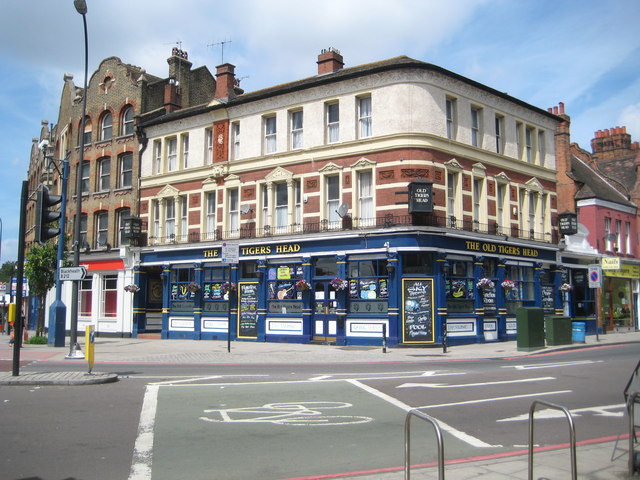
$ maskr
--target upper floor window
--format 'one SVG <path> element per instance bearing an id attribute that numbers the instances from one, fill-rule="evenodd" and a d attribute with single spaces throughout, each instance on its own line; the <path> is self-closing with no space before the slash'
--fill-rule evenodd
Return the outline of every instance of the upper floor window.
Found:
<path id="1" fill-rule="evenodd" d="M 227 195 L 227 202 L 228 224 L 229 235 L 237 235 L 239 232 L 239 222 L 240 218 L 239 205 L 239 193 L 237 188 L 233 188 L 228 190 Z"/>
<path id="2" fill-rule="evenodd" d="M 536 230 L 536 222 L 538 206 L 538 192 L 529 191 L 528 194 L 529 203 L 528 208 L 528 226 L 530 237 L 532 240 L 535 236 Z"/>
<path id="3" fill-rule="evenodd" d="M 533 129 L 528 126 L 525 130 L 525 145 L 526 159 L 528 163 L 533 163 L 534 159 L 533 154 L 534 154 L 533 147 Z"/>
<path id="4" fill-rule="evenodd" d="M 457 207 L 460 203 L 458 200 L 461 190 L 460 189 L 460 172 L 447 172 L 447 214 L 449 218 L 450 227 L 456 229 Z"/>
<path id="5" fill-rule="evenodd" d="M 624 241 L 625 247 L 625 253 L 629 255 L 633 255 L 631 236 L 631 223 L 629 222 L 625 222 L 625 243 Z"/>
<path id="6" fill-rule="evenodd" d="M 524 131 L 523 133 L 524 127 L 521 122 L 516 122 L 516 141 L 517 159 L 523 159 L 524 153 Z"/>
<path id="7" fill-rule="evenodd" d="M 165 236 L 171 240 L 175 239 L 176 229 L 175 230 L 176 222 L 176 203 L 174 198 L 166 198 L 165 201 Z"/>
<path id="8" fill-rule="evenodd" d="M 372 171 L 363 171 L 358 173 L 358 206 L 360 221 L 362 225 L 368 225 L 375 216 L 374 209 L 372 175 Z"/>
<path id="9" fill-rule="evenodd" d="M 498 233 L 507 234 L 508 230 L 509 222 L 509 207 L 507 193 L 508 195 L 508 185 L 504 183 L 498 183 L 497 186 L 496 202 L 497 206 L 497 210 L 496 215 L 498 228 L 502 230 L 495 232 Z"/>
<path id="10" fill-rule="evenodd" d="M 98 160 L 98 173 L 97 186 L 96 191 L 108 191 L 110 187 L 110 157 L 105 157 Z"/>
<path id="11" fill-rule="evenodd" d="M 188 196 L 187 195 L 180 197 L 180 230 L 181 240 L 184 241 L 187 239 L 188 231 Z"/>
<path id="12" fill-rule="evenodd" d="M 162 144 L 160 140 L 155 140 L 153 143 L 153 165 L 152 170 L 154 174 L 158 174 L 162 172 Z"/>
<path id="13" fill-rule="evenodd" d="M 124 236 L 125 226 L 125 221 L 131 217 L 130 208 L 123 208 L 117 211 L 117 222 L 118 228 L 117 245 L 120 246 L 129 245 L 130 239 Z"/>
<path id="14" fill-rule="evenodd" d="M 174 136 L 173 138 L 169 138 L 166 142 L 167 154 L 167 171 L 171 172 L 177 170 L 177 140 Z"/>
<path id="15" fill-rule="evenodd" d="M 189 167 L 189 135 L 184 133 L 181 137 L 181 145 L 182 165 L 185 169 Z"/>
<path id="16" fill-rule="evenodd" d="M 472 145 L 476 147 L 480 147 L 482 143 L 481 122 L 481 109 L 476 107 L 471 107 L 471 139 Z"/>
<path id="17" fill-rule="evenodd" d="M 341 221 L 337 211 L 340 205 L 340 193 L 339 176 L 335 175 L 325 177 L 326 189 L 327 220 L 332 224 Z M 333 227 L 337 225 L 329 225 Z"/>
<path id="18" fill-rule="evenodd" d="M 153 236 L 157 239 L 160 234 L 160 201 L 156 199 L 152 201 L 152 206 L 151 211 L 152 209 L 153 228 L 152 233 L 153 231 Z"/>
<path id="19" fill-rule="evenodd" d="M 212 163 L 213 161 L 213 132 L 212 128 L 207 128 L 205 131 L 205 155 L 206 157 L 205 164 Z"/>
<path id="20" fill-rule="evenodd" d="M 132 176 L 133 152 L 127 152 L 119 156 L 118 162 L 118 188 L 128 188 L 132 186 Z"/>
<path id="21" fill-rule="evenodd" d="M 97 248 L 102 246 L 106 246 L 108 239 L 108 212 L 104 211 L 96 212 L 95 219 L 95 231 L 96 239 L 95 243 Z"/>
<path id="22" fill-rule="evenodd" d="M 90 183 L 90 162 L 83 161 L 80 169 L 81 181 L 81 194 L 83 195 L 89 193 Z"/>
<path id="23" fill-rule="evenodd" d="M 291 143 L 291 149 L 299 149 L 303 147 L 303 110 L 298 110 L 290 113 Z"/>
<path id="24" fill-rule="evenodd" d="M 367 138 L 372 136 L 372 105 L 371 96 L 367 96 L 363 97 L 359 97 L 358 101 L 359 138 Z"/>
<path id="25" fill-rule="evenodd" d="M 335 143 L 339 141 L 339 103 L 335 102 L 326 104 L 326 143 Z"/>
<path id="26" fill-rule="evenodd" d="M 504 152 L 504 140 L 505 142 L 504 133 L 504 117 L 496 114 L 495 119 L 495 137 L 496 153 L 503 154 Z"/>
<path id="27" fill-rule="evenodd" d="M 216 230 L 216 192 L 206 192 L 206 238 L 210 239 L 213 238 L 213 234 Z"/>
<path id="28" fill-rule="evenodd" d="M 613 236 L 611 230 L 611 218 L 609 217 L 605 217 L 604 219 L 605 241 L 605 250 L 608 251 L 613 251 Z"/>
<path id="29" fill-rule="evenodd" d="M 103 114 L 101 121 L 100 130 L 100 140 L 103 141 L 110 140 L 112 137 L 112 113 L 108 111 Z"/>
<path id="30" fill-rule="evenodd" d="M 277 132 L 276 127 L 276 116 L 274 115 L 272 116 L 264 117 L 264 149 L 265 153 L 274 153 L 276 150 L 276 136 Z"/>
<path id="31" fill-rule="evenodd" d="M 240 122 L 233 122 L 231 125 L 232 149 L 232 159 L 236 160 L 240 158 Z"/>
<path id="32" fill-rule="evenodd" d="M 82 136 L 82 140 L 84 145 L 90 145 L 92 141 L 92 125 L 89 116 L 86 116 L 85 119 L 84 132 Z"/>
<path id="33" fill-rule="evenodd" d="M 545 148 L 545 135 L 544 131 L 540 130 L 541 131 L 538 131 L 537 145 L 538 149 L 538 164 L 543 165 L 544 165 L 546 151 Z"/>
<path id="34" fill-rule="evenodd" d="M 129 105 L 125 109 L 122 114 L 122 122 L 121 133 L 123 136 L 128 135 L 132 135 L 134 132 L 134 111 L 133 107 Z"/>
<path id="35" fill-rule="evenodd" d="M 447 96 L 445 103 L 445 107 L 446 127 L 447 138 L 451 139 L 455 139 L 456 135 L 457 116 L 456 113 L 456 100 Z"/>
<path id="36" fill-rule="evenodd" d="M 288 206 L 289 202 L 288 188 L 287 183 L 283 182 L 275 184 L 275 223 L 276 231 L 279 233 L 285 232 L 288 226 L 288 216 L 289 210 Z"/>
<path id="37" fill-rule="evenodd" d="M 88 220 L 88 216 L 85 212 L 80 215 L 80 238 L 79 243 L 80 247 L 84 249 L 89 247 L 87 240 Z"/>
<path id="38" fill-rule="evenodd" d="M 477 177 L 473 179 L 473 213 L 474 229 L 480 229 L 482 223 L 487 223 L 484 220 L 484 213 L 485 209 L 483 208 L 485 203 L 484 200 L 484 178 L 479 178 Z"/>

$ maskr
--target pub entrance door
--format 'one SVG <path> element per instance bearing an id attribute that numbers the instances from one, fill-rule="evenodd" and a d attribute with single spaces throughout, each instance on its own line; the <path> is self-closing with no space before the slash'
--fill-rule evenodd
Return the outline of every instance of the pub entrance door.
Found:
<path id="1" fill-rule="evenodd" d="M 335 342 L 336 340 L 338 318 L 337 317 L 337 309 L 336 290 L 329 286 L 330 280 L 314 281 L 314 306 L 313 325 L 314 327 L 312 341 L 325 342 Z"/>

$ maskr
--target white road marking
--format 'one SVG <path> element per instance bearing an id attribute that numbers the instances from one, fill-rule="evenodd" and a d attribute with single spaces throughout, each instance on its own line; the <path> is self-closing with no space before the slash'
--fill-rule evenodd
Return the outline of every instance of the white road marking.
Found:
<path id="1" fill-rule="evenodd" d="M 319 375 L 315 377 L 311 377 L 309 381 L 321 381 L 329 379 L 336 379 L 339 377 L 343 377 L 349 379 L 368 380 L 372 380 L 384 378 L 398 379 L 407 378 L 430 377 L 461 375 L 465 375 L 465 372 L 428 371 L 415 371 L 413 372 L 384 372 L 362 373 L 348 373 L 326 374 Z"/>
<path id="2" fill-rule="evenodd" d="M 426 383 L 406 383 L 398 386 L 395 388 L 413 388 L 417 387 L 432 388 L 458 388 L 469 387 L 484 386 L 508 384 L 529 382 L 533 382 L 549 380 L 555 380 L 555 377 L 539 377 L 535 378 L 488 382 L 484 382 L 465 384 L 448 384 Z"/>
<path id="3" fill-rule="evenodd" d="M 573 390 L 561 390 L 563 391 L 542 392 L 527 394 L 510 396 L 489 398 L 465 401 L 448 403 L 444 404 L 426 405 L 415 408 L 424 409 L 429 409 L 463 405 L 467 405 L 491 402 L 506 400 L 510 400 L 514 399 L 550 395 L 554 395 L 566 393 L 571 393 Z"/>
<path id="4" fill-rule="evenodd" d="M 624 411 L 615 412 L 610 410 L 622 409 L 626 409 L 626 404 L 616 404 L 612 405 L 598 406 L 568 410 L 574 416 L 581 416 L 585 413 L 593 413 L 594 416 L 603 417 L 623 417 L 625 413 Z M 542 419 L 563 418 L 566 416 L 563 412 L 553 409 L 542 409 L 535 412 L 535 419 Z M 524 421 L 529 419 L 529 413 L 497 420 L 497 422 Z"/>
<path id="5" fill-rule="evenodd" d="M 595 361 L 591 360 L 583 360 L 581 361 L 557 362 L 550 363 L 530 364 L 523 365 L 505 366 L 501 368 L 514 368 L 518 370 L 527 370 L 536 369 L 551 368 L 571 366 L 584 365 L 598 363 L 602 363 L 602 360 Z"/>
<path id="6" fill-rule="evenodd" d="M 456 438 L 474 447 L 481 448 L 495 448 L 503 446 L 501 445 L 492 445 L 485 442 L 464 432 L 460 431 L 438 419 L 437 421 L 442 430 L 447 432 Z M 348 382 L 381 399 L 407 412 L 414 408 L 397 399 L 369 386 L 362 383 L 357 380 L 349 379 Z"/>
<path id="7" fill-rule="evenodd" d="M 130 471 L 129 480 L 151 480 L 151 473 L 154 433 L 155 421 L 159 386 L 151 384 L 147 386 L 143 402 L 138 430 L 138 434 L 135 443 L 131 469 Z"/>

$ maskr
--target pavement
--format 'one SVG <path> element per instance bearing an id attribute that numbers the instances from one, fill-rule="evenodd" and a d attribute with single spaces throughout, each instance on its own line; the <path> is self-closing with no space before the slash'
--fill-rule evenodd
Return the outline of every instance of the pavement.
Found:
<path id="1" fill-rule="evenodd" d="M 0 385 L 88 385 L 118 381 L 117 375 L 109 372 L 109 365 L 146 363 L 161 364 L 287 364 L 364 363 L 380 362 L 453 361 L 486 358 L 513 358 L 537 355 L 550 355 L 568 349 L 585 349 L 625 343 L 640 343 L 640 331 L 626 331 L 586 337 L 585 343 L 545 347 L 531 351 L 518 349 L 516 341 L 449 346 L 445 354 L 442 347 L 387 347 L 273 343 L 235 341 L 231 343 L 229 352 L 227 341 L 166 340 L 135 338 L 124 339 L 95 337 L 95 360 L 92 373 L 88 373 L 88 360 L 81 358 L 64 358 L 71 355 L 82 357 L 85 351 L 84 338 L 79 337 L 80 352 L 69 348 L 24 344 L 20 351 L 21 365 L 42 362 L 66 362 L 74 367 L 65 372 L 22 372 L 17 376 L 12 375 L 13 346 L 8 344 L 8 337 L 0 335 L 0 366 L 10 371 L 0 372 Z M 497 456 L 450 460 L 445 461 L 446 478 L 450 480 L 477 478 L 492 480 L 533 478 L 537 480 L 572 479 L 569 445 L 534 450 L 533 476 L 528 478 L 528 450 L 524 450 Z M 592 442 L 579 442 L 576 451 L 578 469 L 575 478 L 591 480 L 629 479 L 629 434 Z M 408 477 L 401 467 L 375 472 L 358 472 L 330 477 L 366 480 L 439 479 L 437 466 L 432 464 L 415 465 L 416 458 L 414 464 Z M 435 452 L 431 452 L 434 458 L 418 459 L 422 461 L 435 460 Z M 308 480 L 319 479 L 324 477 L 304 477 Z M 636 442 L 634 449 L 640 452 L 640 447 Z"/>

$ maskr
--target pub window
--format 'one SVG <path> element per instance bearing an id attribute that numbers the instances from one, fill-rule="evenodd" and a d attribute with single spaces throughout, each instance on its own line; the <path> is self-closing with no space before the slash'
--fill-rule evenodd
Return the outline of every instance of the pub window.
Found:
<path id="1" fill-rule="evenodd" d="M 176 268 L 171 271 L 171 289 L 170 304 L 172 312 L 187 312 L 191 313 L 193 310 L 193 305 L 196 292 L 190 288 L 190 284 L 194 283 L 194 270 L 191 268 Z"/>
<path id="2" fill-rule="evenodd" d="M 445 284 L 448 312 L 453 314 L 464 313 L 472 313 L 473 309 L 475 288 L 474 287 L 473 262 L 469 260 L 455 260 L 449 259 L 449 273 L 446 279 Z"/>
<path id="3" fill-rule="evenodd" d="M 327 277 L 331 276 L 336 277 L 338 273 L 337 263 L 335 257 L 321 257 L 316 260 L 315 269 L 315 277 Z"/>
<path id="4" fill-rule="evenodd" d="M 534 269 L 528 266 L 506 265 L 506 280 L 513 282 L 514 287 L 509 289 L 505 289 L 505 295 L 507 302 L 507 313 L 511 315 L 515 315 L 517 308 L 524 306 L 533 306 L 534 296 Z"/>
<path id="5" fill-rule="evenodd" d="M 432 253 L 426 252 L 410 252 L 402 255 L 403 269 L 403 273 L 415 275 L 433 275 L 433 264 L 432 266 L 433 257 Z"/>
<path id="6" fill-rule="evenodd" d="M 387 259 L 370 259 L 368 260 L 359 260 L 349 261 L 348 266 L 348 279 L 349 313 L 356 314 L 386 314 L 388 305 L 388 273 L 386 268 L 387 264 Z"/>
<path id="7" fill-rule="evenodd" d="M 108 318 L 115 318 L 117 314 L 117 275 L 105 275 L 103 278 L 103 293 L 101 315 Z"/>
<path id="8" fill-rule="evenodd" d="M 594 289 L 589 288 L 587 270 L 579 270 L 571 270 L 571 283 L 574 288 L 570 296 L 572 303 L 572 308 L 571 312 L 573 317 L 583 317 L 594 316 L 596 313 L 596 301 L 595 296 L 593 293 Z"/>
<path id="9" fill-rule="evenodd" d="M 91 317 L 92 313 L 92 295 L 93 291 L 92 286 L 92 277 L 85 279 L 80 282 L 78 302 L 79 303 L 78 307 L 79 315 L 82 317 Z"/>
<path id="10" fill-rule="evenodd" d="M 228 290 L 224 285 L 228 280 L 228 269 L 224 267 L 206 267 L 203 271 L 203 302 L 203 313 L 228 313 Z"/>
<path id="11" fill-rule="evenodd" d="M 269 265 L 267 269 L 267 287 L 268 313 L 283 314 L 302 314 L 302 299 L 303 287 L 297 282 L 303 279 L 303 269 L 300 263 Z"/>
<path id="12" fill-rule="evenodd" d="M 253 261 L 245 261 L 240 264 L 241 272 L 241 278 L 246 279 L 251 279 L 258 278 L 258 267 L 257 262 Z"/>

